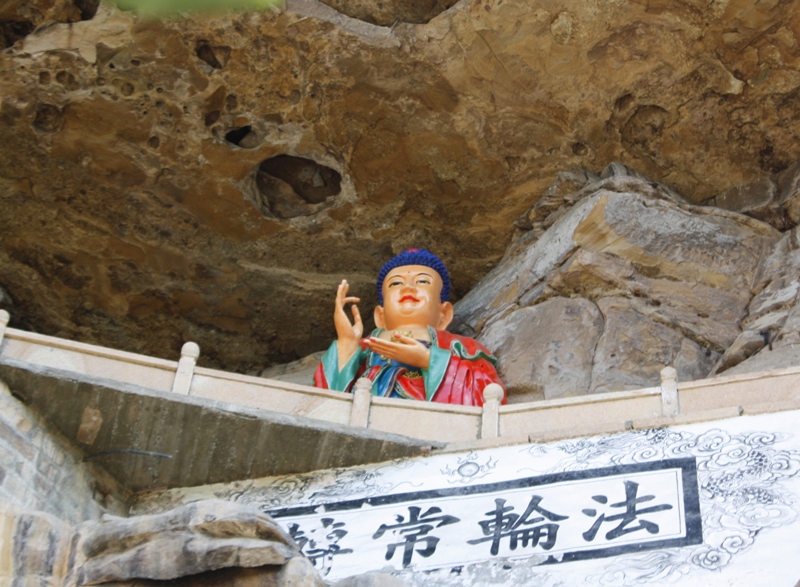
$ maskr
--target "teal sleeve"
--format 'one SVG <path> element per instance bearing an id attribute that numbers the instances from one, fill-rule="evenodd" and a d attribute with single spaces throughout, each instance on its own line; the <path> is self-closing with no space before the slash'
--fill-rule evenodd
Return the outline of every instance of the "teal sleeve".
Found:
<path id="1" fill-rule="evenodd" d="M 430 349 L 430 357 L 428 369 L 422 369 L 425 386 L 426 400 L 431 401 L 442 382 L 449 364 L 451 356 L 450 351 L 437 346 L 434 338 L 434 343 Z"/>
<path id="2" fill-rule="evenodd" d="M 339 372 L 338 366 L 338 352 L 336 340 L 334 341 L 323 356 L 321 361 L 329 389 L 341 391 L 346 391 L 355 379 L 359 368 L 367 353 L 360 347 Z"/>

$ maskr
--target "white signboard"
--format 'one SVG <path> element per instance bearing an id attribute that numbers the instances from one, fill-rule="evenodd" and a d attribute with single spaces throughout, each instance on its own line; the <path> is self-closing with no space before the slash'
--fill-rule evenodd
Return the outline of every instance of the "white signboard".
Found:
<path id="1" fill-rule="evenodd" d="M 493 558 L 519 558 L 546 554 L 549 563 L 610 556 L 649 549 L 700 544 L 702 539 L 695 458 L 678 458 L 658 461 L 560 473 L 471 486 L 386 495 L 269 511 L 289 532 L 326 578 L 333 579 L 387 567 L 418 570 L 452 568 Z"/>

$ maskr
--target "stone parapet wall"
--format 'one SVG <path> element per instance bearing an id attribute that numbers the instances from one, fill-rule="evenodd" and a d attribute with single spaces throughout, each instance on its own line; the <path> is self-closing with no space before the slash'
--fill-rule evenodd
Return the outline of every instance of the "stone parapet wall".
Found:
<path id="1" fill-rule="evenodd" d="M 0 349 L 0 364 L 57 378 L 66 377 L 104 382 L 105 387 L 130 389 L 134 396 L 141 393 L 171 402 L 223 402 L 230 405 L 229 413 L 241 408 L 258 410 L 269 416 L 308 419 L 305 424 L 344 426 L 350 435 L 359 436 L 360 431 L 401 435 L 426 442 L 481 446 L 569 438 L 578 433 L 604 433 L 671 424 L 713 420 L 722 417 L 795 409 L 800 401 L 800 367 L 794 366 L 747 373 L 735 373 L 694 381 L 665 381 L 663 372 L 661 386 L 504 405 L 495 410 L 367 396 L 365 405 L 358 407 L 354 402 L 354 395 L 275 380 L 195 367 L 197 346 L 187 342 L 183 348 L 194 347 L 179 363 L 7 328 Z M 76 426 L 82 421 L 80 413 L 69 421 Z M 496 430 L 496 435 L 486 435 L 483 430 Z"/>
<path id="2" fill-rule="evenodd" d="M 4 383 L 0 381 L 0 503 L 4 509 L 10 507 L 46 512 L 72 524 L 99 518 L 106 512 L 125 516 L 128 506 L 128 493 L 103 471 L 88 463 L 82 462 L 82 454 L 45 422 L 41 416 L 18 400 Z"/>

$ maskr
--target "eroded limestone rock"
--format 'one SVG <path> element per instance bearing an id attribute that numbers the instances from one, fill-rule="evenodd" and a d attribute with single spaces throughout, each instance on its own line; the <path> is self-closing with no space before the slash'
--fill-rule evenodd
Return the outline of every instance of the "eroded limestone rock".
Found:
<path id="1" fill-rule="evenodd" d="M 539 1 L 533 5 L 500 0 L 359 2 L 292 0 L 275 12 L 200 15 L 166 21 L 143 20 L 91 0 L 11 0 L 0 9 L 2 41 L 0 95 L 0 285 L 13 303 L 12 326 L 175 360 L 184 341 L 193 339 L 205 350 L 199 364 L 249 373 L 323 349 L 335 334 L 329 312 L 337 281 L 348 278 L 367 309 L 375 303 L 371 281 L 383 261 L 408 246 L 429 247 L 449 262 L 456 298 L 464 296 L 501 258 L 513 234 L 512 221 L 531 209 L 559 172 L 579 167 L 597 172 L 617 160 L 698 203 L 738 185 L 781 172 L 800 157 L 799 1 L 686 3 Z M 551 202 L 525 215 L 529 239 L 558 220 L 560 206 Z M 297 168 L 264 173 L 263 164 L 286 156 L 307 162 Z"/>

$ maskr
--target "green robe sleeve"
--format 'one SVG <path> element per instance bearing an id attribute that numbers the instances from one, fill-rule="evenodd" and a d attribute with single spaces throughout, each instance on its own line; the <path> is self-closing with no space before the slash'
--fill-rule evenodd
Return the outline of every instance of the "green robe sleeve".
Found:
<path id="1" fill-rule="evenodd" d="M 367 351 L 364 351 L 360 346 L 356 352 L 345 365 L 340 372 L 338 368 L 338 351 L 336 341 L 334 341 L 323 356 L 321 361 L 328 386 L 330 390 L 346 391 L 354 381 L 360 366 L 367 356 Z"/>
<path id="2" fill-rule="evenodd" d="M 428 328 L 431 342 L 430 353 L 430 357 L 428 369 L 422 369 L 422 373 L 425 385 L 426 400 L 431 401 L 442 382 L 449 364 L 451 356 L 451 352 L 438 346 L 436 330 L 429 326 Z"/>

